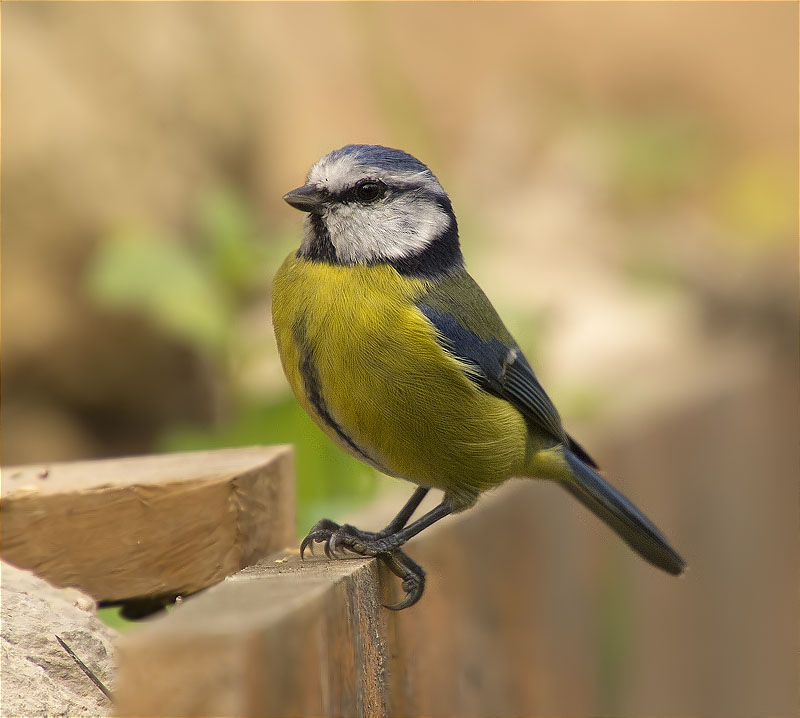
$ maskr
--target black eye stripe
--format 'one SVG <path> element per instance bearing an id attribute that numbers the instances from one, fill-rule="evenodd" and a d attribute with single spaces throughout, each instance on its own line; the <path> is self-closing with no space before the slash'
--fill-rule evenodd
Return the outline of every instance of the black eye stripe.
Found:
<path id="1" fill-rule="evenodd" d="M 378 198 L 395 194 L 409 194 L 419 199 L 428 200 L 437 204 L 445 211 L 451 211 L 449 200 L 446 195 L 435 191 L 425 183 L 411 182 L 393 182 L 388 184 L 382 180 L 369 178 L 365 178 L 344 189 L 330 193 L 330 199 L 337 203 L 352 203 L 365 204 L 369 203 L 358 197 L 357 189 L 367 183 L 379 185 L 382 189 Z"/>
<path id="2" fill-rule="evenodd" d="M 330 194 L 331 199 L 335 202 L 346 203 L 368 203 L 384 196 L 390 188 L 383 181 L 376 179 L 362 179 L 354 185 Z M 371 195 L 369 191 L 362 194 L 358 191 L 367 186 L 374 186 L 377 190 Z"/>

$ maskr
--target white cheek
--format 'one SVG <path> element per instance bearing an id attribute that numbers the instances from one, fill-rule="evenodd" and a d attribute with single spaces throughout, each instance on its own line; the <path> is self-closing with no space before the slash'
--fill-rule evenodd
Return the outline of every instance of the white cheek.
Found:
<path id="1" fill-rule="evenodd" d="M 426 200 L 411 197 L 397 199 L 384 206 L 366 207 L 355 205 L 341 205 L 326 216 L 326 223 L 339 260 L 346 263 L 354 263 L 366 261 L 400 259 L 421 252 L 449 227 L 450 219 L 439 206 Z"/>

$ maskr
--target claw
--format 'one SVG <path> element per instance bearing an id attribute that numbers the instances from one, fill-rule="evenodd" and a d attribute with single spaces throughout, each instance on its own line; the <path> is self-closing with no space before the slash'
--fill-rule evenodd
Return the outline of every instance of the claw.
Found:
<path id="1" fill-rule="evenodd" d="M 394 574 L 403 579 L 402 587 L 406 595 L 400 602 L 391 605 L 383 604 L 387 609 L 395 611 L 403 610 L 417 603 L 423 594 L 425 585 L 425 571 L 406 554 L 397 548 L 389 552 L 378 554 L 378 556 Z"/>
<path id="2" fill-rule="evenodd" d="M 309 549 L 312 555 L 314 555 L 314 543 L 325 543 L 325 552 L 328 557 L 332 558 L 330 551 L 327 544 L 333 534 L 339 529 L 339 525 L 328 519 L 322 519 L 315 524 L 301 543 L 300 550 L 301 559 L 304 559 L 304 550 Z"/>
<path id="3" fill-rule="evenodd" d="M 425 579 L 423 578 L 419 581 L 408 577 L 403 583 L 403 589 L 406 593 L 406 597 L 396 603 L 389 604 L 384 602 L 383 606 L 391 611 L 401 611 L 405 608 L 412 606 L 420 599 L 425 588 Z"/>
<path id="4" fill-rule="evenodd" d="M 313 555 L 313 540 L 310 535 L 305 537 L 301 543 L 300 548 L 300 554 L 301 560 L 304 560 L 304 551 L 310 547 L 311 554 Z"/>
<path id="5" fill-rule="evenodd" d="M 334 557 L 338 559 L 339 557 L 336 553 L 344 553 L 344 547 L 340 546 L 340 532 L 336 532 L 331 535 L 329 541 L 330 549 Z"/>
<path id="6" fill-rule="evenodd" d="M 333 533 L 330 538 L 330 546 L 332 553 L 345 555 L 348 551 L 360 555 L 374 555 L 371 553 L 362 553 L 360 545 L 356 542 L 360 537 L 348 526 L 342 526 L 339 530 Z"/>

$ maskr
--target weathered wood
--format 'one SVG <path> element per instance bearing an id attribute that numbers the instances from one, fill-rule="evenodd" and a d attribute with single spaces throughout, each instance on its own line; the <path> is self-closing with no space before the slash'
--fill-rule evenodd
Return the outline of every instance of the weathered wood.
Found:
<path id="1" fill-rule="evenodd" d="M 333 562 L 322 559 L 309 559 L 301 566 L 298 555 L 283 554 L 242 572 L 129 635 L 120 643 L 118 660 L 123 667 L 116 692 L 117 714 L 137 716 L 264 715 L 386 716 L 386 678 L 385 612 L 380 607 L 376 561 L 356 558 Z"/>
<path id="2" fill-rule="evenodd" d="M 131 458 L 3 468 L 0 507 L 3 559 L 31 570 L 57 585 L 77 587 L 102 601 L 154 595 L 191 593 L 211 585 L 268 554 L 294 542 L 294 480 L 290 447 L 254 447 Z"/>
<path id="3" fill-rule="evenodd" d="M 409 543 L 408 551 L 430 571 L 424 599 L 414 608 L 395 614 L 380 606 L 400 599 L 399 581 L 375 560 L 350 558 L 334 561 L 319 557 L 300 562 L 295 549 L 263 560 L 130 635 L 119 644 L 117 710 L 120 715 L 215 715 L 247 716 L 306 715 L 346 716 L 519 714 L 535 704 L 545 670 L 537 667 L 533 638 L 542 622 L 535 612 L 537 588 L 525 563 L 526 545 L 536 538 L 528 517 L 541 496 L 531 482 L 512 482 L 486 498 L 474 510 L 442 521 Z M 405 496 L 400 492 L 370 509 L 369 523 L 376 526 L 391 516 Z M 577 714 L 586 706 L 585 695 L 577 691 L 563 704 Z M 576 664 L 571 679 L 584 681 L 588 671 Z"/>

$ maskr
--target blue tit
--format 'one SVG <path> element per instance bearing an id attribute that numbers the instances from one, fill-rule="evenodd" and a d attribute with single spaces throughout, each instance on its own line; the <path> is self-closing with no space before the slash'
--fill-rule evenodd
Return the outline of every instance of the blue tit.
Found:
<path id="1" fill-rule="evenodd" d="M 422 595 L 426 574 L 400 547 L 409 539 L 445 516 L 472 507 L 481 493 L 515 476 L 555 480 L 613 529 L 634 550 L 653 565 L 677 576 L 686 564 L 644 514 L 598 474 L 595 462 L 564 429 L 558 413 L 519 347 L 486 296 L 466 270 L 460 247 L 457 222 L 449 197 L 428 167 L 406 152 L 374 145 L 349 145 L 325 155 L 311 168 L 304 185 L 285 194 L 284 201 L 305 213 L 302 243 L 282 264 L 274 280 L 272 306 L 274 330 L 284 370 L 297 400 L 320 428 L 344 450 L 383 473 L 408 480 L 419 486 L 394 520 L 382 531 L 371 533 L 324 519 L 316 524 L 301 544 L 301 553 L 314 542 L 323 543 L 328 556 L 344 550 L 381 559 L 401 579 L 405 595 L 394 610 L 413 605 Z M 444 492 L 441 503 L 412 523 L 411 517 L 431 487 Z"/>

